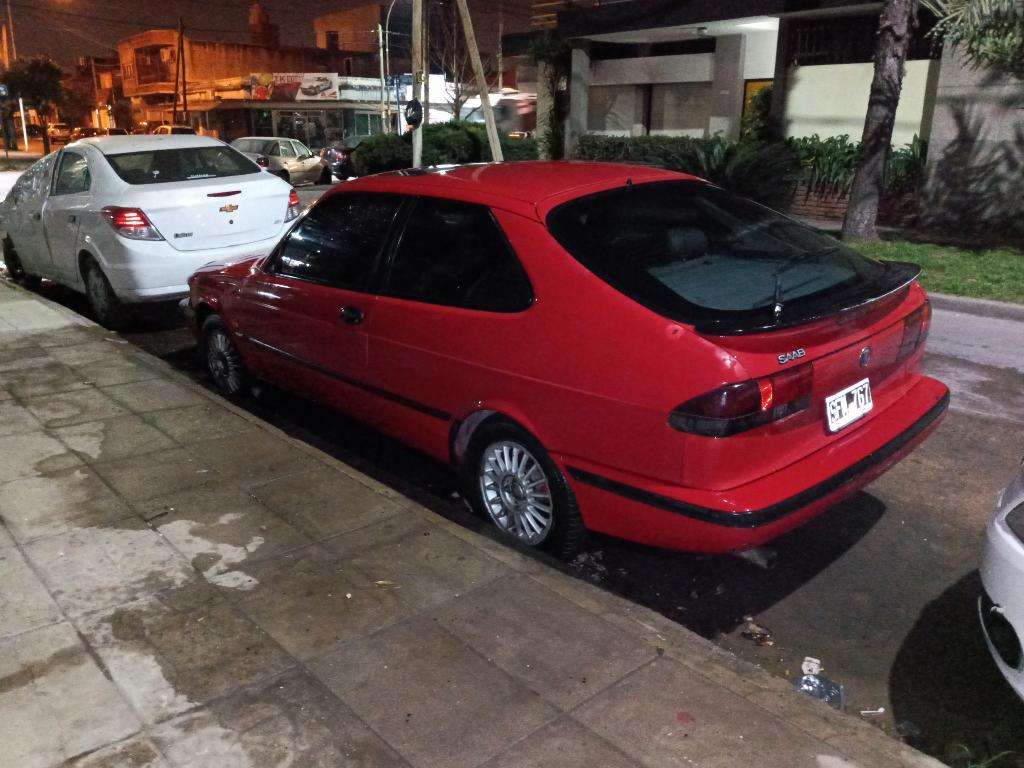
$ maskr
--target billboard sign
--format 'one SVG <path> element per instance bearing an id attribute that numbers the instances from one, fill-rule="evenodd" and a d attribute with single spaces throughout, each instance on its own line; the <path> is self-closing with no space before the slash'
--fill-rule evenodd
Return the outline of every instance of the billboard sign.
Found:
<path id="1" fill-rule="evenodd" d="M 376 102 L 380 100 L 380 85 L 378 80 L 371 78 L 345 77 L 332 73 L 252 73 L 249 77 L 248 87 L 249 99 L 257 101 L 349 101 Z"/>

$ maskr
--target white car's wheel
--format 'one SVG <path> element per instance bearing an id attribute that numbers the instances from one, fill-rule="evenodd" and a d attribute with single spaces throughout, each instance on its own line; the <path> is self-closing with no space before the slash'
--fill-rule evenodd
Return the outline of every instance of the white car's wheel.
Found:
<path id="1" fill-rule="evenodd" d="M 86 287 L 86 295 L 94 317 L 99 324 L 111 330 L 117 330 L 124 327 L 127 322 L 127 311 L 116 295 L 106 277 L 99 266 L 89 258 L 83 265 L 83 276 Z"/>

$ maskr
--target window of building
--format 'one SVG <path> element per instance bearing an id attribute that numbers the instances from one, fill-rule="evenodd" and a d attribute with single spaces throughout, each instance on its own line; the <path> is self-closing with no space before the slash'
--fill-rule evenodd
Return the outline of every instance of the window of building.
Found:
<path id="1" fill-rule="evenodd" d="M 338 31 L 331 30 L 325 33 L 325 47 L 330 50 L 338 50 L 340 47 L 340 35 Z"/>
<path id="2" fill-rule="evenodd" d="M 390 227 L 400 204 L 399 197 L 388 195 L 337 194 L 328 198 L 314 207 L 283 242 L 272 260 L 270 271 L 282 275 L 353 290 L 366 290 L 369 286 Z"/>
<path id="3" fill-rule="evenodd" d="M 395 253 L 388 280 L 387 291 L 389 295 L 427 303 L 496 312 L 514 312 L 526 309 L 532 301 L 532 288 L 522 268 L 489 209 L 483 206 L 435 198 L 420 198 L 409 218 Z"/>
<path id="4" fill-rule="evenodd" d="M 650 103 L 650 122 L 648 127 L 650 135 L 683 136 L 703 137 L 707 132 L 711 116 L 712 84 L 707 82 L 659 84 L 651 86 Z"/>
<path id="5" fill-rule="evenodd" d="M 57 195 L 71 194 L 89 191 L 91 181 L 87 161 L 83 155 L 70 151 L 65 151 L 62 155 L 59 169 L 55 179 L 52 194 Z"/>
<path id="6" fill-rule="evenodd" d="M 873 61 L 878 31 L 878 15 L 847 16 L 792 20 L 789 41 L 788 62 L 793 65 L 812 65 L 858 63 L 868 63 Z M 934 25 L 934 17 L 922 13 L 921 23 L 908 49 L 908 60 L 921 59 L 937 59 L 941 54 L 941 50 L 935 39 L 927 34 Z"/>
<path id="7" fill-rule="evenodd" d="M 607 86 L 593 86 L 589 89 L 588 110 L 588 130 L 595 133 L 610 135 L 630 135 L 634 125 L 642 124 L 642 103 L 638 87 L 634 85 L 609 85 Z"/>

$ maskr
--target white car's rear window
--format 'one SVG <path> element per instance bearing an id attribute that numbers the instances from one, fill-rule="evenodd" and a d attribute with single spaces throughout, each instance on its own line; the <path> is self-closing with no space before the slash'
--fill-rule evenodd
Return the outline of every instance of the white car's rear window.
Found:
<path id="1" fill-rule="evenodd" d="M 137 185 L 174 182 L 260 173 L 261 169 L 251 161 L 235 150 L 226 146 L 208 146 L 187 148 L 152 150 L 106 155 L 107 160 L 119 177 L 130 184 Z"/>

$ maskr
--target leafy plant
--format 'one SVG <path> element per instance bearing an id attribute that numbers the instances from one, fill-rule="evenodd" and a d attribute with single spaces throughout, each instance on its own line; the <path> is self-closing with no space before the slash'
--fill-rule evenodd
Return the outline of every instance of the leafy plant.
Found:
<path id="1" fill-rule="evenodd" d="M 770 113 L 773 90 L 772 86 L 767 86 L 756 92 L 751 98 L 747 106 L 747 110 L 741 121 L 740 134 L 742 138 L 750 140 L 763 140 L 767 138 L 767 134 L 770 123 Z"/>
<path id="2" fill-rule="evenodd" d="M 404 168 L 411 166 L 412 160 L 412 152 L 411 143 L 397 134 L 379 134 L 365 139 L 354 149 L 352 156 L 352 161 L 354 169 L 357 175 L 363 175 Z"/>
<path id="3" fill-rule="evenodd" d="M 885 183 L 886 189 L 891 195 L 915 190 L 924 176 L 927 152 L 927 142 L 915 135 L 910 143 L 903 147 L 891 149 L 890 153 L 887 159 L 885 173 Z"/>
<path id="4" fill-rule="evenodd" d="M 802 171 L 802 180 L 811 193 L 846 193 L 852 184 L 860 152 L 860 144 L 851 140 L 848 134 L 822 139 L 817 133 L 809 137 L 790 138 L 787 142 L 798 158 Z"/>
<path id="5" fill-rule="evenodd" d="M 975 66 L 993 69 L 1011 74 L 1019 78 L 1024 78 L 1024 5 L 1018 0 L 922 0 L 922 5 L 938 17 L 938 21 L 931 33 L 950 44 L 961 46 L 970 62 Z"/>

